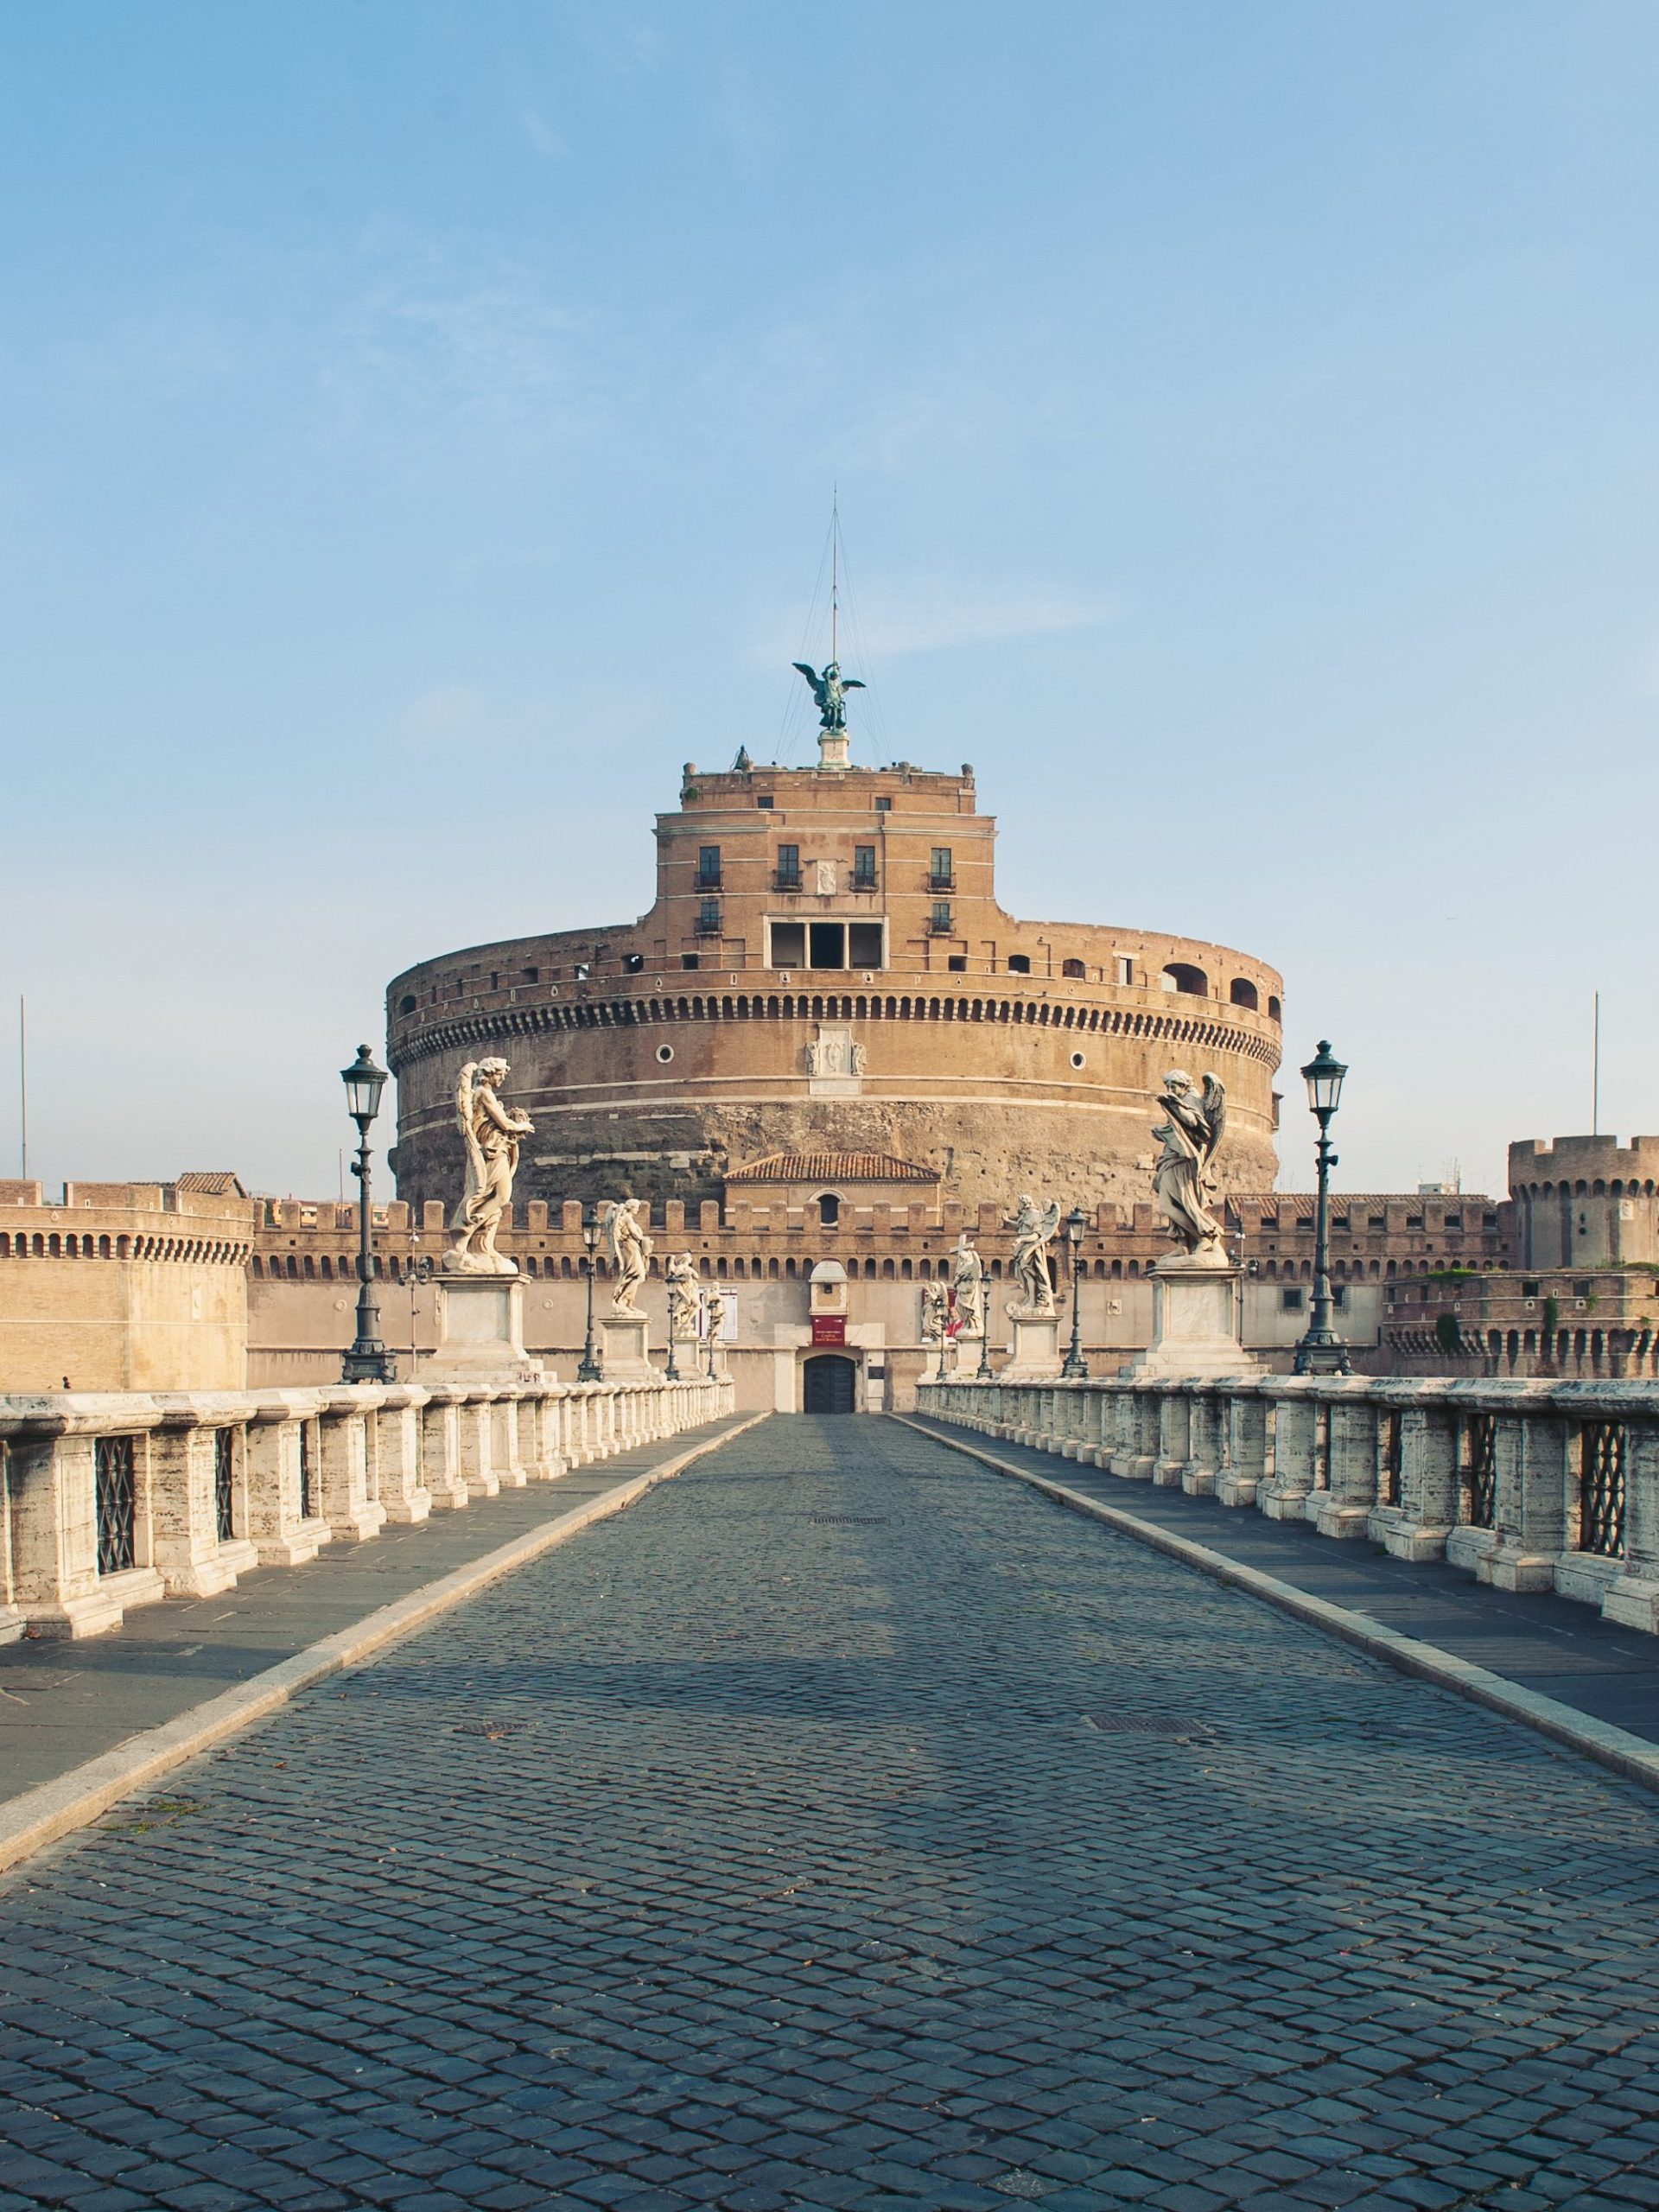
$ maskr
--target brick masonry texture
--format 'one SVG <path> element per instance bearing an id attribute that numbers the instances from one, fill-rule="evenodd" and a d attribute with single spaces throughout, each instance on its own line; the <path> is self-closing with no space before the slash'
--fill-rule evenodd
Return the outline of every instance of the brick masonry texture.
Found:
<path id="1" fill-rule="evenodd" d="M 774 1419 L 359 1673 L 334 1683 L 4 1884 L 0 2208 L 454 2211 L 522 2207 L 1610 2207 L 1656 2203 L 1659 1805 L 1508 1725 L 1382 1669 L 893 1424 Z"/>

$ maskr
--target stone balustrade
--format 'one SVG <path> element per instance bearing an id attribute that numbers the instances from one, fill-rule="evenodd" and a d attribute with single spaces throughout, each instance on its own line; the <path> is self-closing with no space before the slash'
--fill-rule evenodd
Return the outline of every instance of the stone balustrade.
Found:
<path id="1" fill-rule="evenodd" d="M 1267 1376 L 1007 1383 L 950 1380 L 918 1387 L 918 1410 L 944 1421 L 1088 1463 L 1128 1480 L 1147 1480 L 1287 1521 L 1301 1520 L 1333 1538 L 1368 1538 L 1404 1560 L 1445 1558 L 1490 1584 L 1510 1590 L 1550 1590 L 1598 1606 L 1609 1620 L 1659 1633 L 1659 1388 L 1653 1384 Z"/>
<path id="2" fill-rule="evenodd" d="M 0 1642 L 21 1633 L 79 1637 L 118 1628 L 128 1609 L 171 1595 L 212 1595 L 258 1566 L 304 1564 L 329 1542 L 370 1541 L 388 1523 L 408 1524 L 680 1433 L 732 1412 L 733 1382 L 725 1376 L 591 1383 L 338 1385 L 229 1392 L 0 1395 Z"/>

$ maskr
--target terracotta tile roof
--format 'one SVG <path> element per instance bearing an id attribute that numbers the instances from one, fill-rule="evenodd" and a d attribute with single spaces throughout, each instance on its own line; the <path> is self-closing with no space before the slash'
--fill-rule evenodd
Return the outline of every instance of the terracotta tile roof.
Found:
<path id="1" fill-rule="evenodd" d="M 239 1197 L 248 1196 L 237 1174 L 228 1171 L 188 1171 L 180 1174 L 176 1179 L 178 1188 L 206 1194 Z"/>
<path id="2" fill-rule="evenodd" d="M 827 1152 L 772 1154 L 731 1171 L 725 1179 L 728 1185 L 752 1183 L 808 1183 L 892 1182 L 938 1184 L 938 1171 L 883 1154 Z"/>

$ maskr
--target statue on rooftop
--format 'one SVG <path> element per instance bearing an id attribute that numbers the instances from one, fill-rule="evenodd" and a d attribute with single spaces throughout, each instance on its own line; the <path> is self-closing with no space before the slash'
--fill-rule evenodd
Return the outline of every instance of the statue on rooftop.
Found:
<path id="1" fill-rule="evenodd" d="M 498 1094 L 510 1071 L 507 1062 L 496 1057 L 464 1064 L 456 1086 L 455 1109 L 468 1163 L 465 1192 L 450 1222 L 457 1241 L 444 1255 L 442 1271 L 453 1274 L 516 1274 L 516 1263 L 496 1249 L 496 1237 L 503 1217 L 508 1215 L 521 1138 L 534 1132 L 528 1116 L 503 1107 Z"/>
<path id="2" fill-rule="evenodd" d="M 1217 1189 L 1211 1166 L 1225 1128 L 1225 1088 L 1212 1072 L 1204 1077 L 1201 1093 L 1195 1093 L 1191 1077 L 1179 1069 L 1167 1073 L 1160 1103 L 1167 1118 L 1152 1131 L 1163 1145 L 1154 1168 L 1154 1202 L 1187 1257 L 1220 1263 L 1226 1262 L 1223 1228 L 1210 1209 Z"/>
<path id="3" fill-rule="evenodd" d="M 851 689 L 868 688 L 860 679 L 842 678 L 836 661 L 833 659 L 824 666 L 822 676 L 809 664 L 799 663 L 791 664 L 805 678 L 820 713 L 820 728 L 825 731 L 840 732 L 846 728 L 846 695 Z"/>

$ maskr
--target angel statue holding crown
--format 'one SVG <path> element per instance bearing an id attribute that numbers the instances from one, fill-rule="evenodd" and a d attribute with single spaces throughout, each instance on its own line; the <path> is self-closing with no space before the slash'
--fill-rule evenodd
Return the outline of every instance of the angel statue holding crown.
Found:
<path id="1" fill-rule="evenodd" d="M 502 1219 L 508 1213 L 521 1138 L 534 1132 L 527 1116 L 504 1107 L 498 1094 L 509 1072 L 508 1064 L 497 1057 L 463 1064 L 458 1080 L 454 1107 L 467 1157 L 465 1192 L 450 1222 L 457 1240 L 444 1255 L 442 1267 L 448 1273 L 515 1274 L 516 1263 L 496 1249 L 496 1238 Z"/>
<path id="2" fill-rule="evenodd" d="M 1223 1263 L 1225 1260 L 1223 1228 L 1210 1209 L 1217 1187 L 1211 1167 L 1225 1128 L 1225 1089 L 1213 1073 L 1205 1075 L 1201 1092 L 1195 1092 L 1191 1077 L 1178 1069 L 1166 1075 L 1160 1103 L 1167 1118 L 1152 1131 L 1163 1145 L 1154 1170 L 1154 1203 L 1188 1256 Z"/>

